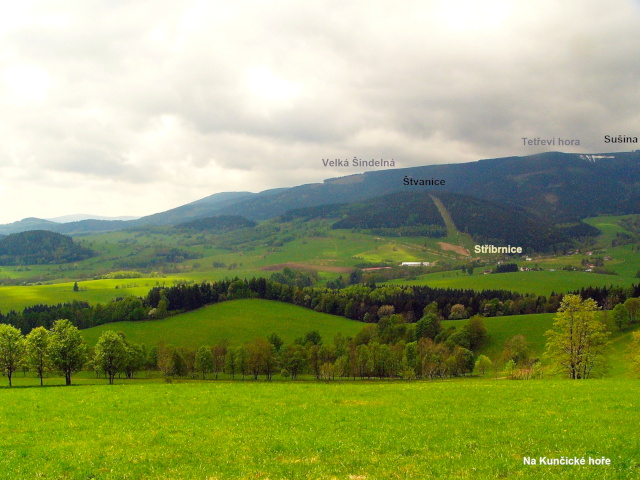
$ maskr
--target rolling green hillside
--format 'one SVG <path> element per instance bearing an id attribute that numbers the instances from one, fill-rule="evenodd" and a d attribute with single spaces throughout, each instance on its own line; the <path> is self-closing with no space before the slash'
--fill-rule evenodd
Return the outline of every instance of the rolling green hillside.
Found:
<path id="1" fill-rule="evenodd" d="M 120 322 L 107 324 L 81 331 L 89 345 L 94 345 L 102 332 L 107 330 L 122 331 L 129 341 L 152 346 L 162 342 L 179 346 L 196 347 L 203 345 L 213 345 L 223 339 L 227 339 L 234 345 L 242 344 L 276 332 L 286 343 L 290 343 L 310 330 L 318 330 L 326 343 L 332 341 L 337 332 L 347 336 L 352 336 L 362 329 L 363 323 L 317 312 L 293 305 L 265 300 L 247 299 L 224 302 L 205 307 L 195 311 L 159 320 L 140 322 Z"/>
<path id="2" fill-rule="evenodd" d="M 544 351 L 546 340 L 544 333 L 552 328 L 555 314 L 534 314 L 532 315 L 526 315 L 508 316 L 484 318 L 484 322 L 488 332 L 489 340 L 482 350 L 483 353 L 493 359 L 500 355 L 504 347 L 505 342 L 509 340 L 516 335 L 523 335 L 529 343 L 532 355 L 537 356 L 541 356 Z M 442 322 L 444 329 L 454 325 L 458 329 L 469 320 L 447 320 Z"/>
<path id="3" fill-rule="evenodd" d="M 28 306 L 39 304 L 46 304 L 53 305 L 68 302 L 75 300 L 87 302 L 92 305 L 99 303 L 105 303 L 118 297 L 131 296 L 145 296 L 159 281 L 155 278 L 137 278 L 135 279 L 107 279 L 83 282 L 79 282 L 80 291 L 73 291 L 73 282 L 60 283 L 48 285 L 16 286 L 6 286 L 0 287 L 0 312 L 5 313 L 11 310 L 19 311 Z M 160 279 L 160 283 L 165 282 L 171 286 L 171 279 Z"/>
<path id="4" fill-rule="evenodd" d="M 551 292 L 562 293 L 578 290 L 583 287 L 616 285 L 627 286 L 633 283 L 637 283 L 637 278 L 618 275 L 608 275 L 575 271 L 532 271 L 482 275 L 479 268 L 480 273 L 472 275 L 463 274 L 458 271 L 436 273 L 419 276 L 414 280 L 398 279 L 386 283 L 391 284 L 416 285 L 427 285 L 431 287 L 473 289 L 477 290 L 494 289 L 510 290 L 522 293 L 531 293 L 548 296 Z"/>
<path id="5" fill-rule="evenodd" d="M 487 329 L 489 339 L 479 352 L 488 356 L 492 359 L 499 358 L 504 348 L 505 343 L 516 335 L 523 335 L 527 341 L 530 349 L 530 353 L 533 358 L 542 358 L 545 349 L 546 341 L 545 333 L 553 327 L 555 314 L 535 314 L 528 315 L 493 317 L 484 318 L 484 323 Z M 611 343 L 608 352 L 609 370 L 607 376 L 628 378 L 632 376 L 630 368 L 630 362 L 627 358 L 632 339 L 632 331 L 620 332 L 612 325 L 610 315 L 607 319 L 611 333 L 610 339 Z M 447 320 L 442 322 L 444 329 L 452 326 L 459 328 L 468 322 L 468 320 Z"/>

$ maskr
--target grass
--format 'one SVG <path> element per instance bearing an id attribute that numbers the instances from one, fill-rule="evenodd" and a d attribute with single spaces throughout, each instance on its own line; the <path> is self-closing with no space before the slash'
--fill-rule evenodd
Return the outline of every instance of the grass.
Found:
<path id="1" fill-rule="evenodd" d="M 73 292 L 73 282 L 44 285 L 20 286 L 6 286 L 0 287 L 0 311 L 5 313 L 11 310 L 21 310 L 27 306 L 37 304 L 57 304 L 76 300 L 89 302 L 90 304 L 105 303 L 115 298 L 129 295 L 140 296 L 146 296 L 150 289 L 158 284 L 172 285 L 172 278 L 137 278 L 133 279 L 117 279 L 95 280 L 77 282 L 81 291 Z"/>
<path id="2" fill-rule="evenodd" d="M 351 382 L 321 383 L 215 382 L 0 389 L 0 468 L 3 478 L 136 479 L 422 479 L 450 478 L 487 479 L 503 478 L 526 479 L 551 478 L 638 479 L 640 442 L 638 435 L 640 385 L 639 381 L 597 380 L 580 382 L 549 380 L 525 382 L 477 379 L 469 381 L 425 382 Z M 562 456 L 610 458 L 611 466 L 523 466 L 524 456 L 558 458 Z"/>
<path id="3" fill-rule="evenodd" d="M 533 314 L 531 315 L 519 315 L 513 316 L 491 317 L 484 318 L 483 320 L 488 332 L 489 340 L 480 353 L 484 354 L 493 359 L 497 358 L 503 351 L 505 343 L 516 335 L 522 335 L 526 338 L 531 350 L 532 355 L 540 357 L 544 351 L 546 340 L 544 333 L 552 328 L 555 314 Z M 468 322 L 467 320 L 449 320 L 441 322 L 444 328 L 455 326 L 458 328 Z"/>
<path id="4" fill-rule="evenodd" d="M 388 282 L 388 284 L 419 285 L 427 285 L 431 287 L 472 289 L 476 290 L 493 289 L 509 290 L 524 293 L 531 293 L 548 296 L 551 292 L 562 293 L 577 290 L 583 287 L 593 286 L 628 285 L 635 283 L 633 278 L 584 272 L 560 271 L 532 271 L 482 275 L 478 273 L 471 275 L 464 274 L 459 271 L 435 273 L 419 276 L 414 280 L 399 279 Z"/>
<path id="5" fill-rule="evenodd" d="M 540 358 L 545 363 L 543 356 L 546 344 L 545 332 L 553 328 L 555 314 L 534 314 L 528 315 L 489 317 L 483 319 L 488 335 L 488 342 L 476 353 L 486 355 L 493 360 L 499 358 L 503 351 L 505 343 L 516 335 L 523 335 L 527 341 L 532 358 Z M 607 353 L 609 368 L 606 376 L 617 378 L 629 378 L 631 374 L 627 357 L 632 340 L 632 330 L 621 332 L 612 324 L 611 317 L 609 314 L 606 321 L 610 333 L 610 346 Z M 442 322 L 444 329 L 453 326 L 459 328 L 469 320 L 447 320 Z M 634 329 L 638 328 L 637 324 Z"/>
<path id="6" fill-rule="evenodd" d="M 631 233 L 619 224 L 620 220 L 635 216 L 633 215 L 618 216 L 608 215 L 584 219 L 584 223 L 588 224 L 599 229 L 601 233 L 598 239 L 600 242 L 610 245 L 612 240 L 615 239 L 616 233 Z"/>
<path id="7" fill-rule="evenodd" d="M 130 342 L 154 346 L 161 342 L 188 347 L 198 347 L 202 345 L 213 345 L 225 338 L 235 345 L 249 342 L 258 337 L 263 337 L 275 332 L 289 345 L 298 337 L 302 337 L 310 330 L 318 330 L 326 343 L 332 342 L 334 336 L 339 332 L 346 336 L 353 336 L 363 328 L 363 323 L 336 316 L 317 312 L 294 305 L 272 301 L 255 299 L 244 299 L 224 302 L 205 307 L 194 311 L 160 320 L 137 322 L 117 322 L 82 330 L 82 335 L 90 345 L 94 345 L 102 332 L 107 330 L 122 331 Z"/>

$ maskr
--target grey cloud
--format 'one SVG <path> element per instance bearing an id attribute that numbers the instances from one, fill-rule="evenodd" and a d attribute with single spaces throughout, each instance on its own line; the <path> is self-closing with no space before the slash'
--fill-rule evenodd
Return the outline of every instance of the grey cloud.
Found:
<path id="1" fill-rule="evenodd" d="M 566 136 L 582 139 L 581 151 L 604 151 L 603 134 L 638 133 L 638 76 L 640 72 L 640 33 L 637 28 L 640 11 L 634 3 L 621 0 L 606 4 L 594 0 L 489 2 L 484 4 L 431 1 L 397 2 L 214 2 L 86 2 L 70 1 L 35 3 L 25 22 L 0 31 L 0 73 L 13 64 L 37 65 L 48 73 L 52 83 L 43 101 L 20 104 L 0 89 L 0 176 L 4 167 L 33 172 L 34 190 L 40 181 L 35 172 L 52 172 L 60 182 L 68 172 L 70 185 L 85 177 L 106 184 L 148 189 L 149 199 L 173 182 L 176 199 L 187 192 L 208 195 L 219 189 L 255 190 L 315 181 L 341 173 L 322 168 L 320 158 L 396 158 L 402 166 L 534 153 L 519 144 L 522 136 Z M 273 88 L 254 91 L 246 75 L 255 68 L 273 76 Z M 295 94 L 279 93 L 280 83 L 298 86 Z"/>

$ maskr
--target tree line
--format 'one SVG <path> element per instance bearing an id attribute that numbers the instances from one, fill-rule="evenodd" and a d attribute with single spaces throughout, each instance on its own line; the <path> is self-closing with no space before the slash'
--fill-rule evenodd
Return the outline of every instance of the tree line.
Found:
<path id="1" fill-rule="evenodd" d="M 76 326 L 81 329 L 119 321 L 137 321 L 152 318 L 160 318 L 169 314 L 191 311 L 207 305 L 233 299 L 254 298 L 279 301 L 368 323 L 376 323 L 379 319 L 377 312 L 382 305 L 392 305 L 396 312 L 404 314 L 409 322 L 414 322 L 421 317 L 425 306 L 434 302 L 438 305 L 438 314 L 444 318 L 449 318 L 452 310 L 456 311 L 462 306 L 464 314 L 457 313 L 453 318 L 467 318 L 479 314 L 487 316 L 555 311 L 560 297 L 548 297 L 527 295 L 501 290 L 482 290 L 433 288 L 425 286 L 377 286 L 373 284 L 352 285 L 341 289 L 323 289 L 305 286 L 306 275 L 287 284 L 263 278 L 241 279 L 237 278 L 189 285 L 184 284 L 168 287 L 153 287 L 145 298 L 129 296 L 117 298 L 107 303 L 91 306 L 86 302 L 78 301 L 49 305 L 40 304 L 24 308 L 21 313 L 13 310 L 6 314 L 0 313 L 0 322 L 10 324 L 18 328 L 25 334 L 39 325 L 49 329 L 57 318 L 67 318 Z M 290 280 L 285 275 L 281 275 L 284 282 Z"/>
<path id="2" fill-rule="evenodd" d="M 241 279 L 237 278 L 197 284 L 181 284 L 169 287 L 153 287 L 144 298 L 129 296 L 117 298 L 107 303 L 91 306 L 86 302 L 76 301 L 51 305 L 42 304 L 26 307 L 20 312 L 13 310 L 6 314 L 0 313 L 0 322 L 15 326 L 24 334 L 39 326 L 50 329 L 56 319 L 65 318 L 80 329 L 121 321 L 139 321 L 194 310 L 207 305 L 233 299 L 256 298 L 285 302 L 322 312 L 368 323 L 377 323 L 380 319 L 378 312 L 383 305 L 391 305 L 397 313 L 402 314 L 409 324 L 421 319 L 425 306 L 435 304 L 438 315 L 445 319 L 464 319 L 479 315 L 487 317 L 511 315 L 557 312 L 564 295 L 553 293 L 548 297 L 524 294 L 502 290 L 488 290 L 476 291 L 467 289 L 434 288 L 426 286 L 378 286 L 374 284 L 339 285 L 344 288 L 316 288 L 308 285 L 312 274 L 301 274 L 291 271 L 280 275 L 276 278 L 286 283 L 264 278 Z M 626 288 L 618 287 L 590 287 L 574 292 L 584 299 L 593 298 L 606 312 L 631 298 L 640 296 L 640 284 Z"/>
<path id="3" fill-rule="evenodd" d="M 403 315 L 395 313 L 393 306 L 384 304 L 378 311 L 380 321 L 376 324 L 368 324 L 354 337 L 335 336 L 332 343 L 324 342 L 319 332 L 313 329 L 287 346 L 276 333 L 239 346 L 231 346 L 227 340 L 222 340 L 216 345 L 192 349 L 163 344 L 150 348 L 127 341 L 123 334 L 109 330 L 102 333 L 93 349 L 88 348 L 76 327 L 67 319 L 54 321 L 50 331 L 41 326 L 35 328 L 25 337 L 15 326 L 0 324 L 0 366 L 12 385 L 12 375 L 19 370 L 31 370 L 37 373 L 42 385 L 45 372 L 56 370 L 65 376 L 67 386 L 71 383 L 72 374 L 84 368 L 95 371 L 97 375 L 104 375 L 112 384 L 116 375 L 123 374 L 132 379 L 136 371 L 155 369 L 167 376 L 180 377 L 213 374 L 217 380 L 220 373 L 257 379 L 262 375 L 269 380 L 276 374 L 293 379 L 303 374 L 310 374 L 319 379 L 329 380 L 338 377 L 369 378 L 441 378 L 464 375 L 472 372 L 475 364 L 473 350 L 479 348 L 486 339 L 486 329 L 480 316 L 473 317 L 463 328 L 442 329 L 435 302 L 425 308 L 423 317 L 415 324 L 407 324 Z"/>
<path id="4" fill-rule="evenodd" d="M 275 333 L 239 346 L 231 346 L 229 340 L 222 340 L 213 346 L 202 346 L 196 349 L 172 346 L 163 343 L 152 348 L 129 342 L 123 334 L 109 330 L 102 333 L 93 349 L 88 348 L 76 327 L 66 319 L 54 321 L 51 331 L 38 326 L 25 336 L 13 326 L 0 323 L 0 367 L 12 386 L 12 375 L 20 369 L 36 371 L 42 385 L 44 372 L 56 370 L 63 374 L 67 385 L 71 385 L 71 375 L 84 367 L 93 370 L 97 376 L 104 375 L 112 384 L 116 375 L 122 374 L 131 379 L 137 371 L 156 370 L 168 377 L 203 377 L 213 374 L 217 380 L 220 374 L 257 380 L 262 374 L 269 381 L 276 375 L 293 379 L 305 374 L 327 381 L 337 378 L 373 378 L 434 379 L 468 375 L 473 372 L 483 375 L 489 370 L 502 371 L 511 379 L 541 378 L 544 370 L 540 359 L 531 354 L 528 343 L 522 335 L 517 335 L 505 342 L 503 352 L 493 359 L 478 353 L 489 337 L 482 316 L 475 316 L 459 328 L 444 328 L 434 302 L 423 309 L 423 316 L 416 323 L 407 323 L 404 315 L 396 313 L 392 305 L 383 305 L 377 313 L 379 322 L 365 325 L 353 338 L 336 334 L 331 343 L 325 342 L 318 331 L 312 330 L 288 345 Z M 599 308 L 593 299 L 583 299 L 577 295 L 566 295 L 555 317 L 553 328 L 546 333 L 548 339 L 544 355 L 550 371 L 571 379 L 585 379 L 607 373 L 606 354 L 610 334 L 604 322 L 595 315 Z M 635 371 L 640 371 L 640 336 L 636 331 L 630 356 Z M 635 302 L 629 302 L 631 309 L 640 306 L 640 298 Z"/>

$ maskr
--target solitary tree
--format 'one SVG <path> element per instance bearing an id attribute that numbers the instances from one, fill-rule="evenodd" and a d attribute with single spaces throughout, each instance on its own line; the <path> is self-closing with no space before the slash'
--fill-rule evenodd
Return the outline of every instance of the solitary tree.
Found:
<path id="1" fill-rule="evenodd" d="M 162 289 L 160 292 L 160 299 L 157 308 L 156 317 L 161 318 L 165 316 L 169 308 L 169 301 L 166 294 L 166 290 Z"/>
<path id="2" fill-rule="evenodd" d="M 298 375 L 302 372 L 306 364 L 307 359 L 304 347 L 295 344 L 293 345 L 288 345 L 283 349 L 281 361 L 283 368 L 290 376 L 292 380 L 296 379 Z"/>
<path id="3" fill-rule="evenodd" d="M 49 353 L 53 366 L 60 370 L 65 376 L 66 385 L 71 385 L 71 375 L 82 368 L 87 358 L 87 347 L 78 330 L 67 318 L 55 321 L 50 333 L 50 344 Z"/>
<path id="4" fill-rule="evenodd" d="M 177 348 L 173 350 L 171 356 L 172 369 L 170 373 L 178 377 L 182 377 L 187 376 L 189 370 L 187 362 L 183 350 Z"/>
<path id="5" fill-rule="evenodd" d="M 305 334 L 304 343 L 306 345 L 321 345 L 322 343 L 322 338 L 318 330 L 310 330 Z"/>
<path id="6" fill-rule="evenodd" d="M 173 362 L 173 352 L 174 348 L 165 344 L 166 343 L 160 343 L 156 349 L 156 355 L 157 367 L 165 376 L 169 376 L 172 372 L 174 367 Z"/>
<path id="7" fill-rule="evenodd" d="M 467 318 L 467 314 L 464 305 L 460 304 L 456 304 L 451 307 L 449 318 L 450 320 L 461 319 Z"/>
<path id="8" fill-rule="evenodd" d="M 484 324 L 483 317 L 476 315 L 471 317 L 468 324 L 465 325 L 464 330 L 468 333 L 470 349 L 475 350 L 483 344 L 486 340 L 488 335 L 487 330 Z"/>
<path id="9" fill-rule="evenodd" d="M 618 328 L 620 332 L 629 326 L 631 319 L 627 307 L 623 304 L 618 304 L 613 308 L 612 315 L 612 319 L 614 323 Z"/>
<path id="10" fill-rule="evenodd" d="M 238 373 L 242 374 L 243 381 L 245 376 L 249 373 L 248 357 L 248 352 L 245 346 L 240 346 L 235 349 L 235 363 Z"/>
<path id="11" fill-rule="evenodd" d="M 368 377 L 371 375 L 372 365 L 371 358 L 368 346 L 363 344 L 364 345 L 359 345 L 356 349 L 356 357 L 355 361 L 356 367 L 356 371 L 362 380 L 365 376 Z"/>
<path id="12" fill-rule="evenodd" d="M 279 352 L 284 343 L 280 336 L 275 333 L 272 333 L 268 338 L 269 342 L 273 345 L 277 353 L 278 352 Z"/>
<path id="13" fill-rule="evenodd" d="M 95 347 L 94 356 L 94 364 L 102 369 L 108 376 L 109 384 L 113 384 L 115 376 L 119 371 L 123 371 L 127 360 L 127 349 L 123 338 L 114 331 L 108 330 L 101 334 Z"/>
<path id="14" fill-rule="evenodd" d="M 211 347 L 207 346 L 202 346 L 196 351 L 195 360 L 195 368 L 202 373 L 202 378 L 205 379 L 207 373 L 213 369 L 214 359 L 212 352 Z"/>
<path id="15" fill-rule="evenodd" d="M 123 369 L 128 379 L 132 379 L 136 371 L 142 370 L 145 368 L 146 348 L 144 345 L 129 343 L 125 340 L 126 355 Z"/>
<path id="16" fill-rule="evenodd" d="M 236 361 L 236 348 L 232 347 L 228 347 L 227 352 L 224 359 L 224 372 L 231 375 L 233 380 L 235 379 L 235 375 L 238 370 L 238 365 Z"/>
<path id="17" fill-rule="evenodd" d="M 0 324 L 0 367 L 7 377 L 9 382 L 9 386 L 12 386 L 12 375 L 19 367 L 24 355 L 25 349 L 25 342 L 23 337 L 19 330 L 10 325 L 4 324 Z"/>
<path id="18" fill-rule="evenodd" d="M 50 336 L 48 331 L 43 327 L 36 327 L 26 336 L 26 349 L 27 361 L 30 367 L 34 369 L 39 375 L 41 387 L 43 384 L 43 376 L 50 363 L 49 358 L 49 350 Z"/>
<path id="19" fill-rule="evenodd" d="M 321 373 L 321 378 L 327 382 L 331 380 L 334 374 L 334 365 L 331 363 L 324 363 L 321 367 L 320 369 Z"/>
<path id="20" fill-rule="evenodd" d="M 475 363 L 475 369 L 480 375 L 484 376 L 486 371 L 492 368 L 493 367 L 493 363 L 488 357 L 484 355 L 480 355 L 477 359 Z"/>
<path id="21" fill-rule="evenodd" d="M 262 351 L 259 347 L 258 338 L 252 343 L 246 345 L 247 355 L 247 362 L 248 370 L 253 376 L 254 380 L 257 380 L 262 368 Z"/>
<path id="22" fill-rule="evenodd" d="M 416 338 L 419 339 L 424 337 L 429 338 L 433 340 L 439 334 L 442 329 L 440 319 L 436 314 L 432 313 L 427 313 L 416 323 L 415 330 Z"/>
<path id="23" fill-rule="evenodd" d="M 507 362 L 512 359 L 518 366 L 528 366 L 530 356 L 528 343 L 526 339 L 523 335 L 516 335 L 506 342 L 504 348 L 502 356 L 504 362 Z"/>
<path id="24" fill-rule="evenodd" d="M 598 308 L 597 303 L 592 299 L 583 300 L 579 295 L 565 295 L 554 321 L 554 328 L 545 334 L 548 338 L 546 350 L 546 355 L 550 360 L 555 371 L 572 379 L 586 379 L 597 373 L 602 373 L 606 367 L 604 355 L 608 342 L 608 333 L 604 324 L 596 316 Z"/>
<path id="25" fill-rule="evenodd" d="M 212 369 L 215 374 L 215 377 L 217 381 L 220 372 L 224 370 L 225 359 L 227 352 L 229 341 L 226 339 L 221 339 L 212 349 L 212 354 L 213 362 Z"/>
<path id="26" fill-rule="evenodd" d="M 640 298 L 629 298 L 625 301 L 624 305 L 629 313 L 631 323 L 636 323 L 638 314 L 640 313 Z"/>

